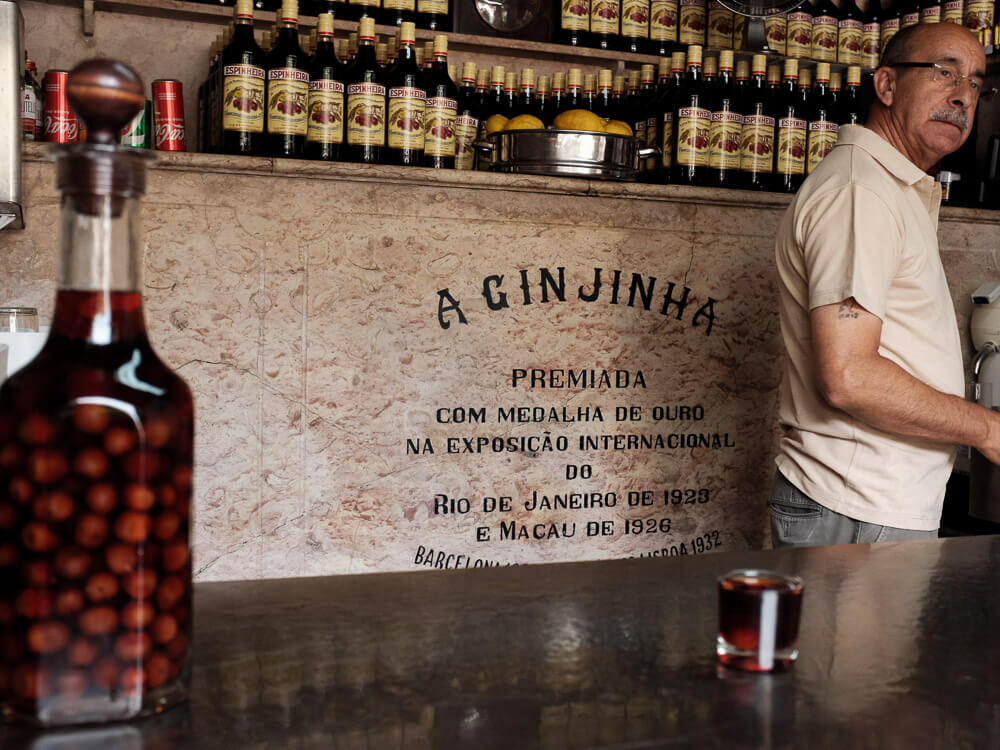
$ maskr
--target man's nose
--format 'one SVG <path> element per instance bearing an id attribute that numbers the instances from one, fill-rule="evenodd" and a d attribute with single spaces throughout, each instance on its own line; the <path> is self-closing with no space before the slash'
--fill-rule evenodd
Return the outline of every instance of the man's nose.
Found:
<path id="1" fill-rule="evenodd" d="M 950 98 L 950 102 L 955 105 L 964 108 L 974 105 L 978 99 L 978 95 L 973 89 L 969 79 L 962 78 L 954 88 Z"/>

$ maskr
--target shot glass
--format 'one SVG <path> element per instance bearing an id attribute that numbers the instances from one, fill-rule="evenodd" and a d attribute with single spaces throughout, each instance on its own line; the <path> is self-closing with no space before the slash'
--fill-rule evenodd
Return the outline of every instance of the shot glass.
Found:
<path id="1" fill-rule="evenodd" d="M 800 578 L 760 569 L 736 569 L 718 578 L 719 608 L 719 626 L 717 640 L 717 654 L 719 662 L 727 667 L 756 672 L 784 671 L 791 668 L 798 655 L 797 642 L 803 590 L 803 584 Z"/>

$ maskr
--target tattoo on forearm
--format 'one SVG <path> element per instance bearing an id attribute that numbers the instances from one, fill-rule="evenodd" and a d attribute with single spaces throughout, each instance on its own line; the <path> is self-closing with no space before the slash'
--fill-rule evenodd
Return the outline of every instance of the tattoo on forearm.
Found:
<path id="1" fill-rule="evenodd" d="M 838 312 L 838 319 L 856 319 L 860 316 L 856 308 L 856 304 L 853 299 L 849 299 L 840 305 Z"/>

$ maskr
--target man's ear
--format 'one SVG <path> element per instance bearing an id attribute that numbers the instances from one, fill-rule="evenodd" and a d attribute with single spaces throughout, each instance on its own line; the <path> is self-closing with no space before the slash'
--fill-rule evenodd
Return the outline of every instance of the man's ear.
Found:
<path id="1" fill-rule="evenodd" d="M 886 107 L 890 107 L 893 103 L 896 84 L 896 72 L 890 68 L 884 67 L 879 67 L 874 74 L 873 82 L 876 98 Z"/>

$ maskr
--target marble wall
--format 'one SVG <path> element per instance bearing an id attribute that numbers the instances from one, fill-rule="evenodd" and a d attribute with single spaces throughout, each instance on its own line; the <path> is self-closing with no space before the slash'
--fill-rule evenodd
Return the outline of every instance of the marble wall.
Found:
<path id="1" fill-rule="evenodd" d="M 197 400 L 195 567 L 198 579 L 211 580 L 396 570 L 439 564 L 524 563 L 666 553 L 756 548 L 766 544 L 765 503 L 770 484 L 781 349 L 775 300 L 772 239 L 786 199 L 773 195 L 566 180 L 179 154 L 161 156 L 151 172 L 144 206 L 146 314 L 156 349 L 190 382 Z M 0 233 L 7 272 L 0 280 L 0 302 L 38 306 L 44 323 L 50 318 L 56 268 L 58 196 L 40 146 L 28 146 L 25 168 L 27 229 Z M 965 331 L 971 291 L 985 278 L 997 278 L 995 243 L 1000 216 L 945 208 L 940 227 L 941 250 Z M 623 370 L 643 373 L 645 388 L 563 387 L 512 379 L 515 369 Z M 545 437 L 567 439 L 566 451 L 545 451 L 540 443 L 516 452 L 448 453 L 449 437 L 461 452 L 477 438 Z M 524 507 L 534 494 L 617 492 L 616 507 L 543 510 Z M 502 274 L 509 307 L 491 312 L 482 293 L 483 279 Z M 612 273 L 654 288 L 649 311 L 623 280 L 617 304 L 611 304 Z M 510 423 L 497 413 L 512 407 L 543 407 L 544 422 Z M 542 299 L 542 267 L 556 280 L 563 267 L 567 300 Z M 450 424 L 443 421 L 456 406 L 483 410 L 483 423 Z M 664 503 L 663 491 L 705 489 L 693 503 Z M 674 300 L 690 289 L 687 308 L 660 313 L 670 281 Z M 451 311 L 438 318 L 442 289 L 461 305 L 466 324 Z M 719 446 L 677 447 L 691 434 L 719 435 Z M 629 435 L 664 436 L 665 447 L 628 447 Z M 511 496 L 511 511 L 484 512 L 484 498 Z M 667 419 L 679 405 L 703 407 L 703 418 Z M 438 495 L 471 505 L 468 513 L 444 513 Z M 639 407 L 641 420 L 616 422 L 615 407 Z M 591 465 L 593 477 L 567 480 L 568 465 Z M 603 269 L 603 286 L 595 302 L 581 300 L 593 294 L 594 267 Z M 628 493 L 645 491 L 650 505 L 628 506 Z M 578 444 L 581 436 L 607 436 L 608 445 Z M 560 415 L 582 413 L 592 421 L 566 423 Z M 706 314 L 691 323 L 711 298 L 712 332 Z M 531 303 L 525 306 L 521 272 L 526 272 Z"/>

